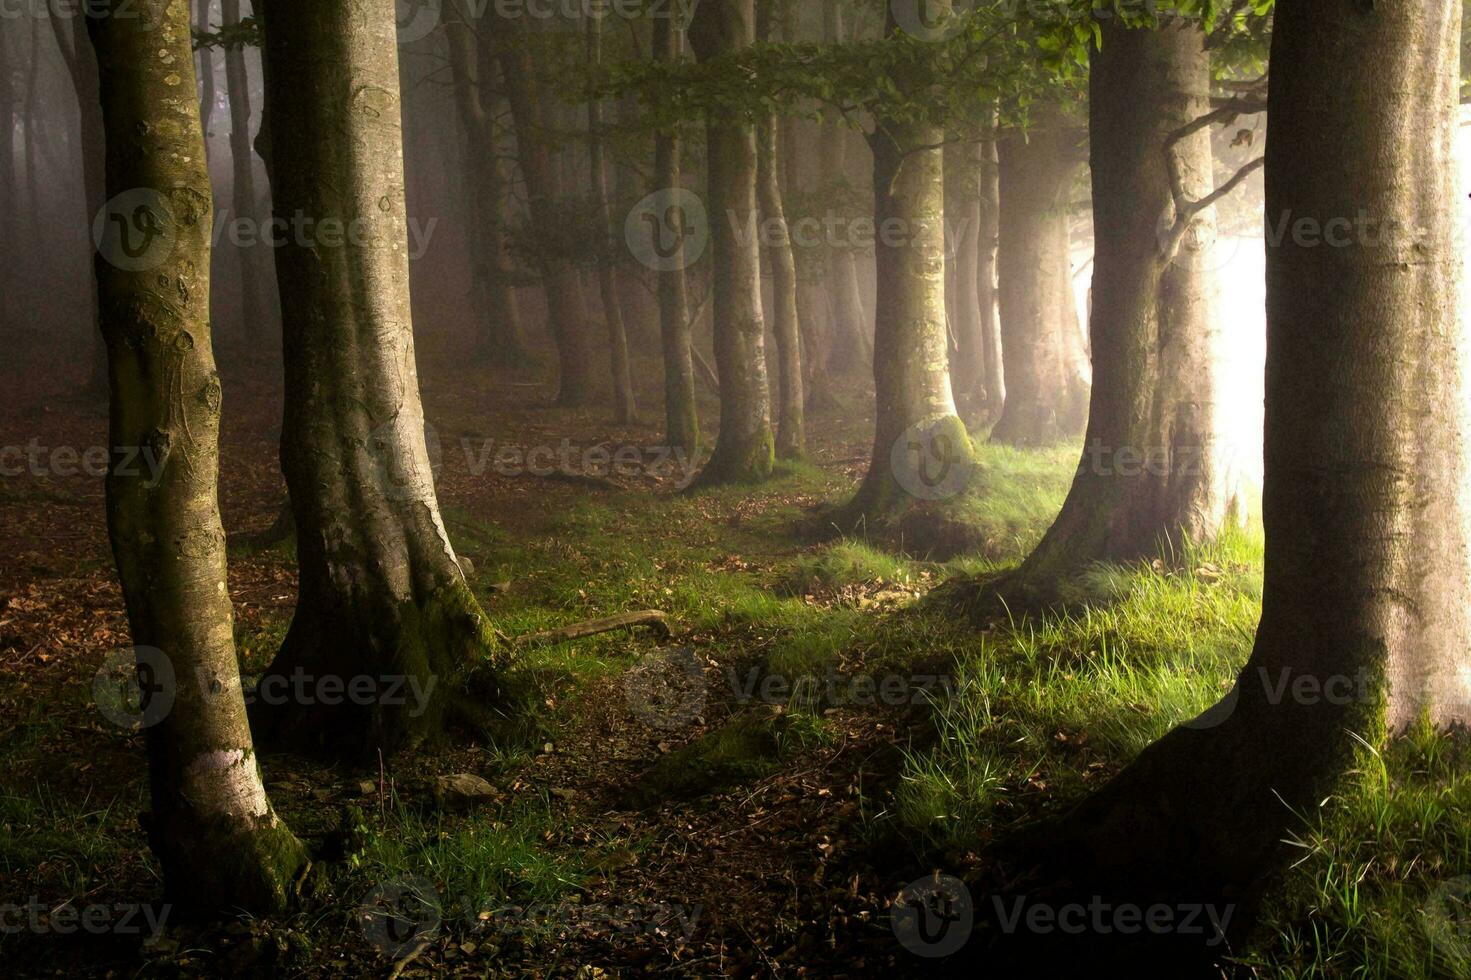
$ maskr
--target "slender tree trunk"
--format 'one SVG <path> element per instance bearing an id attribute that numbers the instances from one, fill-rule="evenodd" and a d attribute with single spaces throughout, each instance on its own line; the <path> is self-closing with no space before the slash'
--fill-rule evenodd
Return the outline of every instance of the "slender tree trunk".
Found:
<path id="1" fill-rule="evenodd" d="M 797 272 L 782 193 L 778 139 L 780 126 L 774 113 L 758 123 L 758 199 L 764 240 L 769 229 L 772 238 L 765 249 L 771 267 L 773 304 L 771 323 L 777 350 L 779 368 L 776 443 L 776 455 L 783 459 L 798 459 L 805 455 L 804 386 L 797 291 Z M 764 42 L 771 39 L 773 9 L 772 0 L 759 0 L 757 14 L 757 39 Z"/>
<path id="2" fill-rule="evenodd" d="M 764 480 L 771 475 L 775 454 L 764 342 L 765 328 L 761 306 L 759 240 L 750 233 L 759 217 L 756 199 L 758 165 L 755 126 L 743 119 L 712 118 L 708 119 L 708 194 L 714 262 L 713 303 L 716 365 L 720 380 L 721 418 L 715 450 L 696 482 L 700 485 Z M 749 46 L 754 40 L 754 0 L 703 0 L 689 31 L 693 50 L 702 62 Z"/>
<path id="3" fill-rule="evenodd" d="M 826 368 L 831 377 L 842 379 L 869 372 L 874 354 L 874 340 L 865 312 L 857 268 L 857 257 L 852 247 L 839 247 L 832 252 L 830 260 L 829 300 L 831 304 L 833 340 Z M 837 180 L 848 181 L 850 150 L 855 141 L 852 134 L 839 124 L 823 127 L 826 141 L 825 170 Z M 836 0 L 824 0 L 824 30 L 828 44 L 844 44 L 849 40 L 843 19 L 843 5 Z"/>
<path id="4" fill-rule="evenodd" d="M 11 72 L 0 70 L 0 215 L 16 215 L 19 208 L 14 136 L 17 113 L 17 107 Z M 0 260 L 9 268 L 19 268 L 19 230 L 14 220 L 0 221 Z M 9 304 L 0 307 L 0 322 L 8 332 L 20 324 L 19 311 L 7 308 Z M 9 37 L 0 37 L 0 59 L 11 64 L 14 57 Z M 89 346 L 95 346 L 99 335 L 93 329 L 88 336 Z"/>
<path id="5" fill-rule="evenodd" d="M 331 248 L 292 243 L 276 251 L 284 298 L 286 399 L 281 455 L 297 525 L 300 592 L 295 618 L 268 680 L 303 675 L 349 683 L 374 678 L 375 694 L 332 705 L 324 699 L 291 702 L 272 719 L 297 739 L 396 749 L 438 734 L 464 702 L 467 684 L 493 679 L 502 661 L 488 620 L 466 583 L 438 509 L 415 362 L 410 301 L 398 67 L 393 0 L 265 0 L 266 79 L 274 146 L 292 145 L 293 153 L 273 161 L 277 215 L 310 214 L 359 231 Z M 389 692 L 385 678 L 408 681 Z"/>
<path id="6" fill-rule="evenodd" d="M 961 490 L 973 457 L 973 446 L 956 409 L 951 382 L 945 304 L 945 211 L 943 129 L 936 125 L 880 118 L 869 140 L 874 159 L 875 225 L 905 229 L 906 241 L 892 241 L 882 235 L 875 248 L 877 272 L 874 373 L 876 396 L 875 443 L 868 473 L 841 522 L 856 524 L 893 514 L 915 499 L 934 499 Z M 929 9 L 938 17 L 950 7 L 948 0 L 935 0 Z M 902 75 L 894 81 L 901 93 L 914 88 Z M 899 30 L 891 9 L 886 30 L 892 35 Z"/>
<path id="7" fill-rule="evenodd" d="M 944 152 L 945 183 L 946 279 L 945 286 L 953 383 L 957 402 L 969 417 L 977 417 L 985 410 L 985 354 L 979 293 L 981 204 L 979 181 L 981 176 L 980 147 L 978 143 L 953 141 L 946 144 Z"/>
<path id="8" fill-rule="evenodd" d="M 1069 879 L 1114 883 L 1131 901 L 1240 899 L 1253 893 L 1285 857 L 1296 813 L 1312 813 L 1355 759 L 1357 736 L 1372 744 L 1423 716 L 1440 725 L 1471 722 L 1471 691 L 1467 687 L 1468 588 L 1462 491 L 1465 484 L 1457 172 L 1455 165 L 1461 5 L 1453 0 L 1388 0 L 1349 9 L 1334 0 L 1284 0 L 1276 7 L 1268 115 L 1266 213 L 1268 225 L 1309 218 L 1322 237 L 1286 235 L 1267 249 L 1266 551 L 1263 615 L 1252 656 L 1230 698 L 1153 746 L 1043 844 Z M 1319 694 L 1299 696 L 1305 678 Z"/>
<path id="9" fill-rule="evenodd" d="M 1082 461 L 1060 517 L 1012 582 L 1041 599 L 1065 580 L 1098 561 L 1127 561 L 1173 550 L 1181 541 L 1213 538 L 1225 517 L 1225 496 L 1215 463 L 1213 347 L 1218 325 L 1218 290 L 1209 261 L 1216 234 L 1213 211 L 1201 212 L 1177 257 L 1163 255 L 1161 229 L 1176 220 L 1166 153 L 1170 134 L 1210 111 L 1210 67 L 1200 26 L 1179 22 L 1148 30 L 1105 25 L 1102 48 L 1093 53 L 1090 75 L 1093 198 L 1096 245 L 1091 329 L 1095 373 L 1088 433 Z M 1203 199 L 1214 188 L 1209 130 L 1203 130 L 1167 150 L 1177 162 L 1182 187 L 1191 200 Z"/>
<path id="10" fill-rule="evenodd" d="M 612 213 L 609 203 L 604 158 L 604 117 L 600 99 L 594 98 L 587 103 L 589 163 L 593 199 L 599 214 L 598 282 L 610 344 L 610 362 L 616 422 L 624 425 L 636 420 L 637 412 L 629 361 L 627 337 L 611 244 L 613 232 Z M 587 52 L 589 65 L 596 72 L 602 61 L 602 18 L 606 13 L 590 12 L 587 18 Z"/>
<path id="11" fill-rule="evenodd" d="M 989 421 L 999 420 L 1006 398 L 1002 341 L 998 307 L 998 259 L 1000 200 L 999 169 L 994 112 L 993 121 L 979 144 L 979 168 L 977 176 L 977 189 L 979 206 L 977 292 L 980 321 L 979 327 L 984 375 L 984 416 Z"/>
<path id="12" fill-rule="evenodd" d="M 703 447 L 695 395 L 692 350 L 692 321 L 688 299 L 686 270 L 682 265 L 657 273 L 664 377 L 666 440 L 669 447 L 683 450 L 691 460 L 697 458 Z M 681 143 L 676 130 L 658 131 L 655 136 L 655 183 L 658 188 L 673 189 L 682 188 Z M 682 38 L 669 17 L 654 18 L 653 29 L 654 57 L 671 65 L 681 58 Z"/>
<path id="13" fill-rule="evenodd" d="M 162 465 L 155 476 L 118 466 L 107 480 L 108 523 L 143 679 L 151 672 L 153 687 L 144 706 L 150 769 L 151 811 L 144 820 L 171 899 L 193 908 L 241 907 L 264 913 L 284 910 L 294 880 L 307 863 L 305 848 L 276 816 L 267 798 L 246 715 L 233 638 L 224 537 L 217 502 L 221 387 L 211 348 L 208 273 L 213 212 L 195 91 L 188 4 L 167 0 L 135 0 L 133 16 L 87 16 L 100 67 L 101 106 L 107 134 L 106 189 L 113 194 L 134 193 L 134 202 L 106 216 L 109 232 L 96 261 L 100 301 L 110 360 L 112 446 L 150 447 Z"/>
<path id="14" fill-rule="evenodd" d="M 96 216 L 106 201 L 105 184 L 106 141 L 101 109 L 97 96 L 99 81 L 97 58 L 87 38 L 86 18 L 52 16 L 50 20 L 57 43 L 67 67 L 79 110 L 80 135 L 78 145 L 81 158 L 83 197 L 81 202 L 83 226 L 91 230 Z M 91 373 L 85 394 L 90 398 L 104 399 L 109 389 L 109 362 L 99 323 L 100 316 L 97 291 L 89 288 L 89 347 L 91 351 Z M 69 31 L 63 29 L 63 22 L 70 25 Z M 9 156 L 0 156 L 0 160 L 9 161 Z M 8 131 L 6 139 L 13 138 Z"/>
<path id="15" fill-rule="evenodd" d="M 558 219 L 555 207 L 559 186 L 557 166 L 545 136 L 546 126 L 530 53 L 526 45 L 527 29 L 515 17 L 505 17 L 494 20 L 499 36 L 499 63 L 516 133 L 518 155 L 533 225 L 545 229 L 557 227 Z M 548 310 L 548 326 L 557 348 L 559 367 L 558 405 L 581 406 L 592 400 L 592 356 L 580 271 L 561 256 L 543 254 L 539 260 Z"/>
<path id="16" fill-rule="evenodd" d="M 210 139 L 215 109 L 216 93 L 214 55 L 212 47 L 206 46 L 198 49 L 196 67 L 200 83 L 200 105 L 201 125 L 205 140 L 206 160 L 210 154 Z M 196 11 L 196 29 L 203 31 L 210 31 L 213 0 L 197 0 Z"/>
<path id="17" fill-rule="evenodd" d="M 506 367 L 524 363 L 526 356 L 517 298 L 506 280 L 503 205 L 505 190 L 496 127 L 487 106 L 488 77 L 495 74 L 493 43 L 484 23 L 477 25 L 465 0 L 460 0 L 451 7 L 446 33 L 466 166 L 470 222 L 469 234 L 472 304 L 477 321 L 477 353 L 487 361 Z"/>
<path id="18" fill-rule="evenodd" d="M 237 43 L 225 48 L 224 57 L 231 126 L 230 147 L 232 170 L 232 218 L 256 220 L 259 201 L 255 181 L 254 155 L 251 136 L 252 105 L 249 76 L 244 47 Z M 260 341 L 270 335 L 272 326 L 266 294 L 267 275 L 260 262 L 266 252 L 262 248 L 235 248 L 240 273 L 242 337 Z M 242 19 L 240 0 L 222 0 L 222 18 L 225 26 L 237 26 Z"/>
<path id="19" fill-rule="evenodd" d="M 991 436 L 994 441 L 1021 446 L 1038 446 L 1081 434 L 1086 423 L 1089 389 L 1076 304 L 1073 298 L 1068 209 L 1074 180 L 1080 166 L 1077 133 L 1057 111 L 1039 114 L 1032 130 L 1006 133 L 999 143 L 1000 217 L 998 273 L 1006 404 Z"/>

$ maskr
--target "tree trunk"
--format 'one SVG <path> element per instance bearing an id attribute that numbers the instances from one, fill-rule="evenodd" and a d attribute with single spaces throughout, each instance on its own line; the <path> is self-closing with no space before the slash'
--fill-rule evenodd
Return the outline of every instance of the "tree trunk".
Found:
<path id="1" fill-rule="evenodd" d="M 226 46 L 224 56 L 231 128 L 230 145 L 232 168 L 232 219 L 256 220 L 259 201 L 255 183 L 254 153 L 251 136 L 252 102 L 244 47 L 238 43 Z M 266 290 L 268 276 L 260 261 L 267 254 L 265 249 L 236 246 L 235 250 L 240 273 L 242 337 L 256 342 L 269 337 L 272 331 Z M 237 26 L 241 19 L 240 0 L 222 0 L 222 18 L 225 26 Z"/>
<path id="2" fill-rule="evenodd" d="M 452 6 L 446 32 L 456 104 L 463 140 L 464 156 L 469 173 L 465 185 L 471 199 L 469 240 L 473 306 L 478 323 L 477 352 L 484 360 L 502 366 L 517 366 L 527 359 L 517 298 L 505 278 L 505 241 L 503 212 L 505 192 L 495 123 L 485 104 L 495 66 L 487 29 L 479 38 L 469 7 L 462 0 Z"/>
<path id="3" fill-rule="evenodd" d="M 1099 561 L 1123 562 L 1174 550 L 1183 541 L 1213 538 L 1225 517 L 1225 494 L 1215 461 L 1213 351 L 1218 324 L 1218 288 L 1210 260 L 1216 234 L 1213 210 L 1198 214 L 1177 256 L 1163 255 L 1161 230 L 1176 220 L 1166 153 L 1176 159 L 1183 190 L 1192 201 L 1204 198 L 1213 190 L 1213 161 L 1209 129 L 1168 147 L 1170 134 L 1210 111 L 1210 68 L 1203 31 L 1194 23 L 1133 30 L 1111 23 L 1103 28 L 1103 47 L 1093 53 L 1090 75 L 1093 198 L 1096 245 L 1091 328 L 1095 380 L 1084 456 L 1059 519 L 1013 580 L 1024 591 L 1042 599 L 1068 578 Z"/>
<path id="4" fill-rule="evenodd" d="M 998 310 L 998 293 L 997 272 L 1000 204 L 999 171 L 994 112 L 992 122 L 979 144 L 979 168 L 977 176 L 977 191 L 979 204 L 977 290 L 980 320 L 979 329 L 984 376 L 983 395 L 983 415 L 987 421 L 999 420 L 1005 401 L 1003 351 Z"/>
<path id="5" fill-rule="evenodd" d="M 703 448 L 695 394 L 692 349 L 692 320 L 689 308 L 687 274 L 682 264 L 657 272 L 665 394 L 666 442 L 672 448 L 683 450 L 689 459 L 696 459 Z M 655 186 L 674 190 L 682 187 L 681 144 L 676 130 L 658 131 L 655 136 Z M 654 58 L 671 65 L 681 58 L 681 36 L 668 16 L 653 19 Z"/>
<path id="6" fill-rule="evenodd" d="M 841 523 L 853 525 L 891 514 L 916 499 L 938 499 L 963 490 L 973 459 L 973 446 L 956 409 L 951 382 L 945 302 L 945 199 L 943 129 L 936 125 L 880 118 L 869 140 L 874 158 L 875 226 L 903 229 L 904 241 L 880 234 L 875 247 L 877 278 L 874 363 L 876 414 L 875 443 L 868 473 L 854 500 L 847 507 Z M 934 16 L 943 16 L 951 4 L 938 0 L 929 7 Z M 893 81 L 899 92 L 909 91 L 914 86 L 902 75 Z M 891 34 L 900 30 L 891 9 L 886 30 Z"/>
<path id="7" fill-rule="evenodd" d="M 1074 178 L 1081 164 L 1076 131 L 1055 111 L 1040 113 L 1028 133 L 1008 132 L 999 141 L 1000 217 L 998 269 L 1000 318 L 1006 403 L 991 437 L 994 441 L 1021 446 L 1038 446 L 1081 434 L 1086 423 L 1089 393 L 1086 365 L 1079 362 L 1083 344 L 1072 288 L 1068 210 Z"/>
<path id="8" fill-rule="evenodd" d="M 295 149 L 273 160 L 277 215 L 309 214 L 357 231 L 328 248 L 293 242 L 276 251 L 285 309 L 286 409 L 281 456 L 297 526 L 300 593 L 295 618 L 268 681 L 300 675 L 361 684 L 364 676 L 384 686 L 335 706 L 324 699 L 291 702 L 272 718 L 289 737 L 393 750 L 438 734 L 464 701 L 467 683 L 493 679 L 502 662 L 487 618 L 468 587 L 439 513 L 417 377 L 411 317 L 398 71 L 393 0 L 265 0 L 267 92 L 273 146 Z"/>
<path id="9" fill-rule="evenodd" d="M 799 459 L 805 455 L 804 391 L 796 267 L 782 193 L 778 142 L 779 128 L 777 116 L 773 113 L 758 123 L 758 194 L 763 242 L 771 268 L 773 304 L 771 323 L 777 350 L 779 368 L 776 443 L 776 456 L 782 459 Z M 771 39 L 773 9 L 771 0 L 760 0 L 757 15 L 757 39 L 764 42 Z"/>
<path id="10" fill-rule="evenodd" d="M 764 343 L 765 328 L 761 306 L 759 239 L 752 233 L 759 217 L 756 200 L 758 166 L 755 127 L 747 120 L 711 117 L 708 121 L 708 195 L 713 253 L 713 305 L 716 364 L 720 383 L 721 416 L 715 450 L 696 482 L 700 485 L 760 481 L 770 476 L 774 462 L 774 442 Z M 754 37 L 754 0 L 707 0 L 700 5 L 690 29 L 691 47 L 702 62 L 750 46 Z"/>
<path id="11" fill-rule="evenodd" d="M 205 141 L 206 159 L 209 158 L 211 132 L 216 100 L 215 67 L 212 47 L 204 46 L 197 51 L 197 70 L 200 83 L 200 104 L 201 126 Z M 197 0 L 196 11 L 196 29 L 208 32 L 211 28 L 211 16 L 214 0 Z"/>
<path id="12" fill-rule="evenodd" d="M 630 369 L 627 337 L 611 245 L 613 232 L 612 215 L 609 203 L 604 158 L 603 111 L 599 98 L 591 98 L 587 106 L 589 163 L 593 199 L 598 211 L 598 281 L 610 346 L 610 365 L 615 407 L 615 422 L 628 425 L 636 420 L 637 412 Z M 587 54 L 591 71 L 598 72 L 602 57 L 602 14 L 590 11 L 587 17 Z"/>
<path id="13" fill-rule="evenodd" d="M 972 142 L 952 141 L 945 146 L 944 161 L 946 248 L 946 278 L 945 287 L 952 375 L 957 403 L 962 406 L 967 417 L 975 418 L 983 414 L 986 401 L 985 382 L 985 359 L 979 279 L 981 268 L 980 230 L 981 220 L 980 182 L 981 174 L 980 145 Z"/>
<path id="14" fill-rule="evenodd" d="M 1045 845 L 1063 874 L 1128 884 L 1136 900 L 1249 896 L 1283 859 L 1296 812 L 1312 814 L 1355 759 L 1356 734 L 1373 744 L 1423 715 L 1442 726 L 1471 721 L 1471 692 L 1467 685 L 1467 569 L 1461 493 L 1465 483 L 1456 159 L 1461 5 L 1453 0 L 1388 0 L 1349 9 L 1334 0 L 1283 0 L 1276 8 L 1268 116 L 1266 210 L 1268 227 L 1307 220 L 1268 245 L 1265 518 L 1268 544 L 1262 618 L 1253 654 L 1231 698 L 1159 742 L 1069 819 L 1070 835 L 1049 832 Z M 1317 695 L 1297 696 L 1305 679 Z"/>
<path id="15" fill-rule="evenodd" d="M 86 16 L 100 66 L 101 108 L 108 137 L 105 188 L 111 194 L 133 193 L 134 200 L 110 212 L 96 265 L 100 302 L 110 361 L 112 446 L 150 448 L 162 465 L 156 475 L 139 475 L 119 465 L 107 478 L 108 524 L 143 682 L 153 685 L 143 706 L 150 770 L 151 811 L 144 820 L 172 902 L 210 909 L 241 907 L 264 914 L 284 910 L 294 881 L 307 862 L 305 848 L 276 816 L 267 798 L 247 721 L 234 644 L 223 531 L 217 501 L 221 388 L 211 346 L 208 269 L 213 212 L 195 91 L 188 4 L 163 0 L 138 0 L 134 16 Z"/>
<path id="16" fill-rule="evenodd" d="M 516 132 L 517 150 L 533 226 L 544 229 L 557 227 L 559 220 L 555 207 L 558 189 L 557 169 L 545 135 L 546 128 L 532 61 L 526 43 L 526 28 L 515 17 L 500 17 L 493 23 L 502 36 L 498 38 L 501 75 Z M 548 313 L 548 327 L 557 348 L 559 368 L 559 406 L 583 406 L 593 399 L 591 356 L 586 313 L 579 270 L 562 257 L 543 253 L 539 259 Z"/>

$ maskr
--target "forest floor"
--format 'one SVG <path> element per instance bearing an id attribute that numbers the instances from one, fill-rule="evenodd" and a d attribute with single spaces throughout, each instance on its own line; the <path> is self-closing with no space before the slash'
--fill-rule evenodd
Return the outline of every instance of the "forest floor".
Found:
<path id="1" fill-rule="evenodd" d="M 1012 882 L 989 845 L 1010 829 L 1076 801 L 1163 733 L 1219 699 L 1248 653 L 1261 599 L 1261 535 L 1248 529 L 1153 566 L 1099 568 L 1074 585 L 1067 611 L 1035 619 L 969 623 L 928 598 L 946 579 L 999 569 L 1025 555 L 1060 505 L 1077 452 L 1066 448 L 1026 453 L 986 447 L 970 490 L 918 520 L 873 530 L 865 542 L 835 537 L 823 516 L 852 490 L 868 462 L 870 421 L 857 394 L 812 420 L 810 457 L 763 486 L 683 494 L 689 467 L 662 454 L 655 397 L 644 396 L 645 425 L 611 426 L 603 411 L 549 409 L 550 389 L 426 356 L 424 388 L 446 524 L 496 629 L 509 638 L 613 613 L 659 608 L 675 634 L 611 633 L 571 643 L 518 646 L 517 706 L 496 736 L 337 766 L 267 751 L 262 765 L 277 812 L 325 855 L 291 919 L 191 926 L 185 909 L 167 909 L 138 818 L 148 797 L 142 735 L 113 724 L 93 701 L 93 679 L 109 654 L 129 644 L 107 542 L 101 478 L 84 474 L 86 447 L 106 446 L 106 417 L 38 370 L 16 370 L 0 405 L 0 447 L 27 446 L 26 471 L 0 484 L 0 949 L 5 972 L 20 976 L 724 976 L 907 976 L 980 963 L 896 930 L 892 907 L 912 882 L 934 872 L 965 881 L 977 908 Z M 1217 973 L 1267 976 L 1436 975 L 1471 964 L 1471 786 L 1463 741 L 1421 733 L 1387 747 L 1302 833 L 1303 860 L 1283 883 L 1249 948 L 1221 947 Z M 243 670 L 258 673 L 281 643 L 295 601 L 292 542 L 254 547 L 285 501 L 276 455 L 279 383 L 227 368 L 221 504 L 232 542 L 230 579 Z M 986 950 L 995 919 L 978 911 L 967 949 Z M 533 472 L 515 455 L 543 446 Z"/>

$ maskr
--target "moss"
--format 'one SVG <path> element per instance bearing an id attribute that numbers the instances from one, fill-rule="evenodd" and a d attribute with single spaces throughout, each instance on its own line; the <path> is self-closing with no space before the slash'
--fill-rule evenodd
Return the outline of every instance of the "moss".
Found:
<path id="1" fill-rule="evenodd" d="M 733 786 L 763 778 L 778 769 L 784 747 L 805 745 L 813 732 L 810 724 L 794 729 L 794 716 L 778 708 L 763 708 L 738 715 L 724 725 L 665 757 L 629 792 L 630 801 L 639 806 L 650 806 L 666 800 L 693 799 Z M 789 734 L 803 733 L 801 738 L 788 738 Z"/>

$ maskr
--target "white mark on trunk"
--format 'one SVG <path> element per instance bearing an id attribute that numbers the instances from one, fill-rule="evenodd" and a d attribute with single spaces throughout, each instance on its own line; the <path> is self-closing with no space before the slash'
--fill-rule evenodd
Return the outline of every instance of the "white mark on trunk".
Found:
<path id="1" fill-rule="evenodd" d="M 203 810 L 237 818 L 270 818 L 271 809 L 257 770 L 252 760 L 242 748 L 205 753 L 195 758 L 185 770 L 185 795 Z"/>

